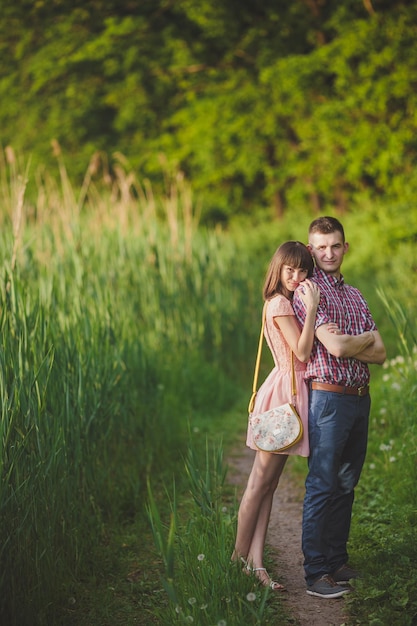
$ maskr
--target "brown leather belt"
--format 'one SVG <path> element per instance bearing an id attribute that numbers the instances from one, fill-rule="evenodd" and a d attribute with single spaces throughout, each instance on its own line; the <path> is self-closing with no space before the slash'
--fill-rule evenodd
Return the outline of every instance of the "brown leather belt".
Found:
<path id="1" fill-rule="evenodd" d="M 361 397 L 367 395 L 369 392 L 369 386 L 367 385 L 359 387 L 351 387 L 333 384 L 327 383 L 315 382 L 311 382 L 311 389 L 315 390 L 326 391 L 342 394 L 352 395 Z"/>

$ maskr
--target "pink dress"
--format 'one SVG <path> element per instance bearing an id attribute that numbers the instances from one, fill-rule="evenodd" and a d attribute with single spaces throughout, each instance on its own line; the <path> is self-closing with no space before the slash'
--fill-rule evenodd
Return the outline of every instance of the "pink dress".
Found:
<path id="1" fill-rule="evenodd" d="M 281 331 L 273 323 L 273 317 L 295 315 L 290 301 L 282 295 L 276 295 L 266 304 L 265 337 L 274 359 L 274 367 L 258 390 L 255 400 L 253 414 L 260 413 L 290 401 L 295 405 L 303 423 L 304 431 L 302 440 L 281 454 L 298 455 L 305 457 L 309 456 L 308 425 L 308 389 L 304 379 L 306 365 L 298 360 L 294 354 L 294 364 L 297 393 L 296 397 L 292 398 L 291 383 L 291 351 Z M 253 441 L 250 425 L 247 432 L 247 446 L 254 450 L 258 450 Z"/>

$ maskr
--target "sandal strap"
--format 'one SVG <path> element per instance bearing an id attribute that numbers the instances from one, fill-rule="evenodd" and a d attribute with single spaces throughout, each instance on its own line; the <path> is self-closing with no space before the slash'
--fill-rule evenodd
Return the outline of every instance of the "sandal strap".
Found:
<path id="1" fill-rule="evenodd" d="M 265 567 L 260 567 L 258 568 L 254 568 L 253 567 L 252 572 L 256 572 L 261 571 L 265 572 L 269 580 L 268 586 L 273 590 L 285 590 L 285 586 L 280 583 L 276 581 L 272 580 L 271 576 L 268 573 Z"/>

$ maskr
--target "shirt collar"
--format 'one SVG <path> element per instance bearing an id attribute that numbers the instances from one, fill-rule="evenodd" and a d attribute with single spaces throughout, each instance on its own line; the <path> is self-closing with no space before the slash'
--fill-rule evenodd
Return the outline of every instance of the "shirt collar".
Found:
<path id="1" fill-rule="evenodd" d="M 344 278 L 342 274 L 337 278 L 316 267 L 314 269 L 314 276 L 319 282 L 323 282 L 329 285 L 334 288 L 342 287 L 344 284 Z"/>

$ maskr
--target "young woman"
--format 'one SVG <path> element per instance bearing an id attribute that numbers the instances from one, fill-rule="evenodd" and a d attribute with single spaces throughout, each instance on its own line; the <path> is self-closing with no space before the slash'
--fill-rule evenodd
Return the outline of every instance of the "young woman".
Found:
<path id="1" fill-rule="evenodd" d="M 274 254 L 267 272 L 263 289 L 266 310 L 265 337 L 274 359 L 274 367 L 258 391 L 255 401 L 253 414 L 257 414 L 284 403 L 293 401 L 291 393 L 291 350 L 294 354 L 294 365 L 297 389 L 296 405 L 304 426 L 303 439 L 284 453 L 275 454 L 258 450 L 253 441 L 249 426 L 246 445 L 257 451 L 246 489 L 239 508 L 237 533 L 232 560 L 241 560 L 247 572 L 252 572 L 265 585 L 279 591 L 284 589 L 283 585 L 271 579 L 263 564 L 263 556 L 273 497 L 288 456 L 294 454 L 307 457 L 309 452 L 307 414 L 308 416 L 308 390 L 304 381 L 305 365 L 309 358 L 313 346 L 315 317 L 320 298 L 320 290 L 309 278 L 313 272 L 313 262 L 311 254 L 305 245 L 297 241 L 290 241 L 281 245 Z M 306 305 L 306 318 L 302 330 L 295 317 L 291 302 L 295 289 L 302 283 L 300 296 Z"/>

